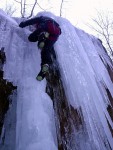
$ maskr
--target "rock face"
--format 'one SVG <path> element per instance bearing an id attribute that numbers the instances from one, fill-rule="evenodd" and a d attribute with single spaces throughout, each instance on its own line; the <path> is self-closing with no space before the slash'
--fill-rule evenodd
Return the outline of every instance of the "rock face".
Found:
<path id="1" fill-rule="evenodd" d="M 113 98 L 109 90 L 107 88 L 106 90 L 107 94 L 109 98 L 109 100 L 111 104 L 111 105 L 108 106 L 107 109 L 110 115 L 112 122 L 113 120 Z M 108 70 L 112 83 L 113 81 L 113 71 L 108 64 L 107 69 Z M 113 138 L 113 130 L 111 126 L 109 125 L 112 135 Z M 108 124 L 109 124 L 109 123 L 108 122 Z"/>
<path id="2" fill-rule="evenodd" d="M 16 87 L 12 85 L 12 84 L 11 82 L 7 82 L 7 80 L 3 79 L 3 64 L 5 63 L 6 59 L 5 55 L 4 48 L 1 48 L 0 53 L 0 135 L 1 133 L 2 127 L 4 122 L 4 118 L 7 111 L 9 107 L 10 99 L 9 97 L 14 89 L 16 89 Z"/>
<path id="3" fill-rule="evenodd" d="M 70 105 L 68 103 L 67 97 L 64 89 L 62 80 L 60 74 L 58 63 L 56 59 L 56 57 L 55 53 L 51 56 L 54 58 L 53 61 L 53 65 L 51 68 L 50 74 L 47 77 L 47 84 L 46 91 L 53 101 L 53 104 L 55 112 L 56 127 L 57 131 L 58 149 L 59 150 L 68 150 L 73 146 L 75 141 L 73 141 L 72 137 L 74 130 L 78 130 L 82 124 L 83 119 L 82 121 L 80 114 L 79 116 L 80 111 L 82 115 L 82 113 L 81 108 L 79 113 Z M 74 123 L 74 128 L 73 126 Z"/>

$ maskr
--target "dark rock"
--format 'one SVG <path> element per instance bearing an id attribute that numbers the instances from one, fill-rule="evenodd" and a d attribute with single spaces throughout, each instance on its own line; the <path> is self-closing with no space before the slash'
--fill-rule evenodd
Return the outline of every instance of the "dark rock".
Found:
<path id="1" fill-rule="evenodd" d="M 1 133 L 2 128 L 4 121 L 5 115 L 7 111 L 9 108 L 9 97 L 12 93 L 14 89 L 15 90 L 17 88 L 15 85 L 14 87 L 12 83 L 7 81 L 8 80 L 3 79 L 3 72 L 4 71 L 0 70 L 0 135 Z M 0 52 L 0 62 L 3 64 L 1 64 L 2 66 L 5 62 L 6 60 L 5 51 L 4 53 L 4 48 L 2 48 Z"/>
<path id="2" fill-rule="evenodd" d="M 72 135 L 74 131 L 73 127 L 73 123 L 76 128 L 77 131 L 82 124 L 82 119 L 78 112 L 78 110 L 74 108 L 70 105 L 68 103 L 67 97 L 63 86 L 63 82 L 62 82 L 60 73 L 58 63 L 56 59 L 55 53 L 55 51 L 53 56 L 52 54 L 53 61 L 52 59 L 53 63 L 51 67 L 50 66 L 50 70 L 49 74 L 46 77 L 47 82 L 46 91 L 51 98 L 53 102 L 53 105 L 55 113 L 55 122 L 57 130 L 58 148 L 58 150 L 66 150 L 73 145 Z M 80 109 L 81 113 L 82 115 L 82 111 Z"/>
<path id="3" fill-rule="evenodd" d="M 4 47 L 2 47 L 0 51 L 0 60 L 2 63 L 3 65 L 5 63 L 6 59 L 5 52 L 4 51 Z"/>

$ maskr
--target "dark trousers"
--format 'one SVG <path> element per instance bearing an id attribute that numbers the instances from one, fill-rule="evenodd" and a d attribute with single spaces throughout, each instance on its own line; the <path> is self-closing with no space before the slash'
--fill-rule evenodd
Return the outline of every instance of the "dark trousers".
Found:
<path id="1" fill-rule="evenodd" d="M 45 45 L 43 49 L 41 51 L 41 66 L 44 64 L 50 64 L 48 65 L 52 64 L 52 61 L 51 56 L 53 53 L 53 49 L 54 43 L 57 41 L 51 41 L 47 40 L 46 42 L 45 40 Z"/>
<path id="2" fill-rule="evenodd" d="M 56 36 L 56 40 L 52 40 L 46 39 L 44 42 L 45 44 L 43 49 L 41 49 L 41 66 L 44 64 L 50 64 L 48 65 L 52 64 L 51 54 L 54 52 L 52 52 L 54 44 L 57 40 L 57 38 Z M 35 33 L 34 31 L 32 34 L 30 34 L 28 38 L 30 42 L 37 42 L 35 41 L 41 42 L 37 40 L 39 39 L 38 38 Z"/>

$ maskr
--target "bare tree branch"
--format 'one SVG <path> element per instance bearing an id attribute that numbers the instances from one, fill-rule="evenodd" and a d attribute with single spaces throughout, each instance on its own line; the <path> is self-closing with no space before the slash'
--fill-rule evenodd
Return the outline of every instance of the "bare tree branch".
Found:
<path id="1" fill-rule="evenodd" d="M 34 9 L 37 3 L 37 0 L 35 0 L 35 2 L 32 8 L 31 13 L 28 18 L 32 17 Z"/>
<path id="2" fill-rule="evenodd" d="M 92 20 L 95 25 L 91 26 L 93 25 L 88 25 L 91 29 L 95 31 L 101 38 L 101 40 L 103 40 L 106 46 L 105 46 L 108 51 L 109 51 L 112 56 L 113 52 L 113 30 L 112 26 L 113 28 L 113 23 L 111 18 L 110 17 L 109 13 L 105 14 L 102 12 L 98 12 L 97 10 L 97 17 L 92 19 Z"/>
<path id="3" fill-rule="evenodd" d="M 16 0 L 14 0 L 15 2 L 20 3 L 22 3 Z"/>
<path id="4" fill-rule="evenodd" d="M 60 10 L 60 16 L 62 16 L 62 12 L 63 4 L 63 0 L 61 1 Z"/>
<path id="5" fill-rule="evenodd" d="M 26 0 L 19 0 L 21 1 L 15 0 L 15 2 L 19 3 L 21 8 L 20 12 L 21 14 L 22 19 L 23 18 L 26 17 L 26 10 L 27 6 L 31 5 L 29 4 L 28 3 L 27 5 Z M 27 18 L 30 18 L 33 14 L 34 9 L 37 3 L 37 0 L 35 0 L 35 1 L 32 7 L 30 14 Z"/>
<path id="6" fill-rule="evenodd" d="M 41 9 L 45 11 L 47 9 L 43 9 L 39 4 L 38 2 L 37 4 Z"/>
<path id="7" fill-rule="evenodd" d="M 7 4 L 7 2 L 6 0 L 6 5 L 4 9 L 4 10 L 6 13 L 7 14 L 11 16 L 15 13 L 13 12 L 16 12 L 17 8 L 16 10 L 16 6 L 15 8 L 13 4 Z"/>
<path id="8" fill-rule="evenodd" d="M 22 4 L 23 0 L 21 0 L 21 15 L 23 19 L 23 5 Z"/>

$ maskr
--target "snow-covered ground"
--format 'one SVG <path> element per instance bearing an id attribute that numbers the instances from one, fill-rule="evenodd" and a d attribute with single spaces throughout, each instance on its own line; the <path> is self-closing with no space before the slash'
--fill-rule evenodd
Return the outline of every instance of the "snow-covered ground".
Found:
<path id="1" fill-rule="evenodd" d="M 57 59 L 59 63 L 62 79 L 66 94 L 68 98 L 68 103 L 77 109 L 77 108 L 81 107 L 83 114 L 87 135 L 87 141 L 83 144 L 79 150 L 85 150 L 83 149 L 92 150 L 110 150 L 110 146 L 113 150 L 113 139 L 110 131 L 108 126 L 107 119 L 113 129 L 113 123 L 107 111 L 107 107 L 110 103 L 106 92 L 104 87 L 108 88 L 113 97 L 113 84 L 110 78 L 107 70 L 103 62 L 111 67 L 111 62 L 103 48 L 100 41 L 91 35 L 89 35 L 83 31 L 75 28 L 71 24 L 68 20 L 52 15 L 53 18 L 61 25 L 62 33 L 59 38 L 55 45 L 55 50 L 57 55 Z M 45 78 L 43 81 L 39 82 L 36 80 L 36 76 L 40 69 L 40 51 L 37 47 L 37 43 L 30 43 L 27 38 L 30 32 L 27 28 L 19 29 L 17 22 L 4 14 L 3 12 L 0 12 L 0 47 L 5 47 L 6 57 L 7 58 L 6 63 L 4 66 L 4 78 L 10 81 L 15 85 L 17 85 L 17 95 L 16 124 L 16 130 L 14 134 L 16 133 L 16 143 L 14 143 L 14 150 L 57 150 L 57 140 L 55 124 L 53 104 L 49 96 L 45 92 L 46 82 Z M 9 134 L 6 142 L 4 142 L 4 145 L 1 150 L 12 150 L 12 142 L 8 142 L 8 137 L 9 139 L 14 135 Z M 79 141 L 80 139 L 79 143 L 82 143 L 82 137 L 81 139 L 78 133 Z"/>

